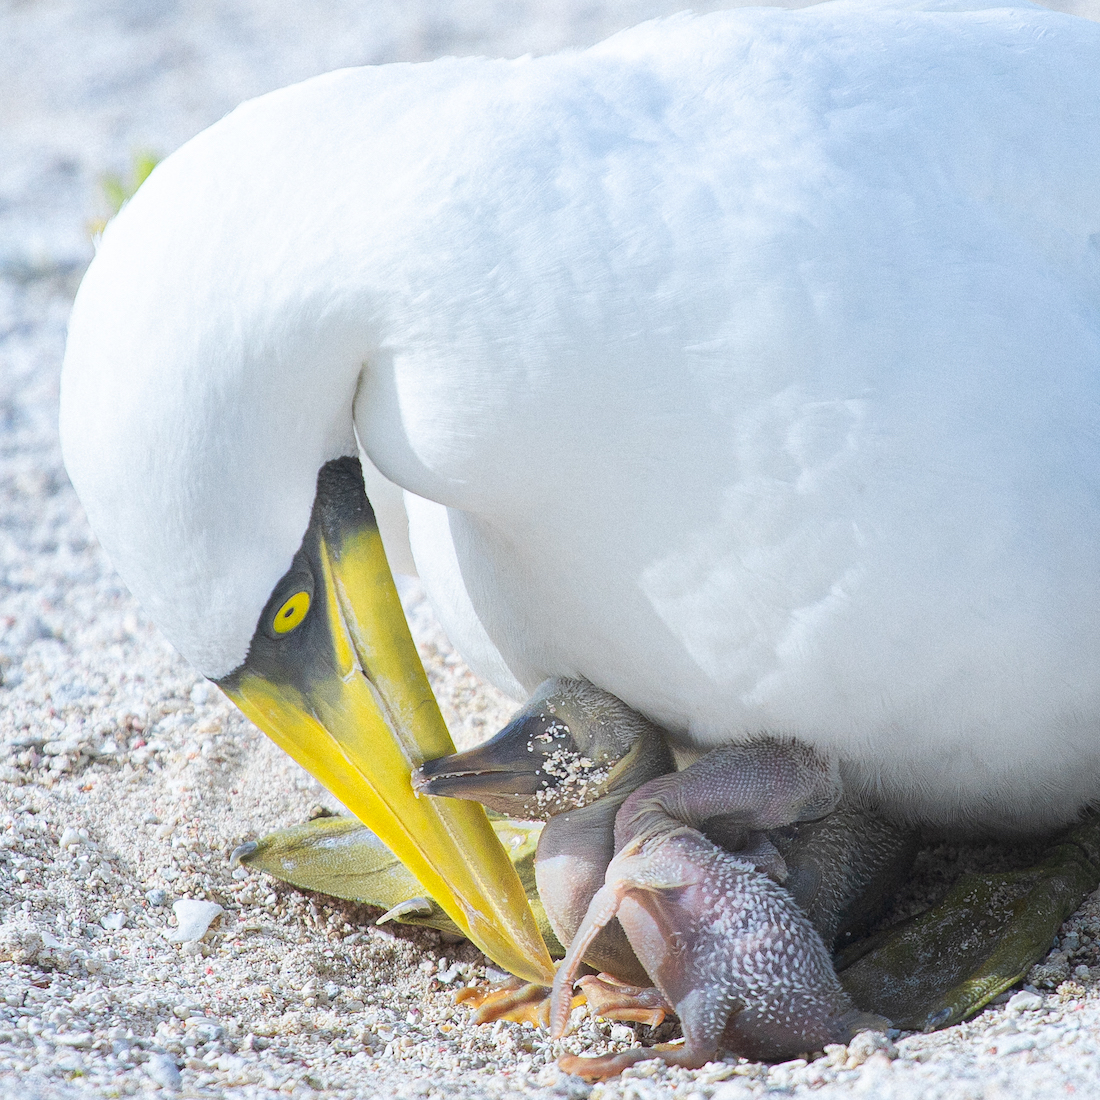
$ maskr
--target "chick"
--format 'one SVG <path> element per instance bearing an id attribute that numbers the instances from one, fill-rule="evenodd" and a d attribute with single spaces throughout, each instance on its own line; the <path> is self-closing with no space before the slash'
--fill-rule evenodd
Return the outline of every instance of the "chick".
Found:
<path id="1" fill-rule="evenodd" d="M 547 820 L 536 853 L 536 881 L 552 927 L 570 949 L 555 986 L 553 1025 L 560 1033 L 568 1015 L 569 991 L 583 961 L 605 973 L 584 986 L 602 1014 L 652 1021 L 667 1007 L 680 1017 L 686 1041 L 682 1047 L 640 1049 L 606 1059 L 581 1059 L 569 1069 L 590 1076 L 606 1076 L 643 1057 L 659 1056 L 683 1065 L 702 1064 L 721 1047 L 754 1057 L 782 1058 L 847 1036 L 868 1022 L 839 986 L 823 937 L 782 882 L 793 884 L 830 939 L 902 854 L 890 826 L 875 822 L 869 857 L 836 859 L 843 837 L 856 841 L 870 819 L 849 810 L 832 830 L 796 824 L 827 819 L 841 801 L 842 785 L 834 765 L 798 742 L 764 738 L 716 750 L 677 773 L 660 730 L 611 695 L 581 680 L 548 680 L 500 734 L 476 749 L 425 764 L 413 778 L 422 793 L 471 798 L 508 815 Z"/>

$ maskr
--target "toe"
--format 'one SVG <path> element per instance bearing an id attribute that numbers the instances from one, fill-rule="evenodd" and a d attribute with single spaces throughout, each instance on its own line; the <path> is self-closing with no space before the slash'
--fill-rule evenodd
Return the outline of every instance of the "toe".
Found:
<path id="1" fill-rule="evenodd" d="M 652 1027 L 658 1026 L 673 1011 L 658 989 L 639 987 L 620 983 L 608 974 L 582 977 L 577 984 L 587 1001 L 590 1014 L 619 1022 L 640 1023 Z"/>
<path id="2" fill-rule="evenodd" d="M 469 987 L 458 992 L 455 998 L 455 1004 L 464 1004 L 475 1010 L 474 1023 L 480 1024 L 502 1020 L 539 1027 L 549 1027 L 551 991 L 549 987 L 514 979 L 497 987 L 485 989 Z M 574 997 L 569 1011 L 586 1002 L 582 993 Z"/>

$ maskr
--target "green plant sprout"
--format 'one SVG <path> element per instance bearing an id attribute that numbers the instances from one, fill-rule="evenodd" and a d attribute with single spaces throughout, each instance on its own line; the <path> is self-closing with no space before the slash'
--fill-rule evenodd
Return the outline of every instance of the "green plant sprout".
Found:
<path id="1" fill-rule="evenodd" d="M 106 215 L 94 218 L 88 223 L 89 234 L 95 239 L 101 235 L 109 222 L 133 196 L 162 158 L 158 155 L 147 150 L 138 150 L 132 154 L 130 171 L 127 177 L 114 173 L 105 173 L 100 180 L 100 190 L 109 211 Z"/>

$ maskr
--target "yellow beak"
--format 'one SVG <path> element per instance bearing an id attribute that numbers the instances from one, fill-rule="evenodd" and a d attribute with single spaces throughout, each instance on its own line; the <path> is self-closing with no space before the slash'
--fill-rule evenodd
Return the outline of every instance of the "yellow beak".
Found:
<path id="1" fill-rule="evenodd" d="M 363 508 L 356 518 L 346 515 L 326 516 L 321 490 L 301 556 L 307 561 L 315 584 L 309 615 L 295 647 L 283 650 L 257 632 L 248 660 L 220 684 L 242 711 L 313 775 L 386 844 L 460 928 L 481 949 L 499 965 L 525 980 L 550 983 L 554 968 L 517 875 L 480 805 L 414 794 L 409 775 L 423 762 L 455 751 L 412 641 L 375 523 L 359 482 Z M 284 656 L 293 669 L 280 669 Z"/>

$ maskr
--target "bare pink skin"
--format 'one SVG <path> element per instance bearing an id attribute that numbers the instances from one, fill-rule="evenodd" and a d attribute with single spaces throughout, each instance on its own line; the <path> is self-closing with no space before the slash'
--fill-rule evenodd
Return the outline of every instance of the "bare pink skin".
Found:
<path id="1" fill-rule="evenodd" d="M 536 855 L 536 881 L 550 921 L 561 942 L 571 945 L 553 992 L 553 1025 L 559 1035 L 567 1022 L 572 985 L 583 960 L 611 976 L 582 983 L 615 1018 L 657 1021 L 665 1010 L 679 1015 L 685 1036 L 684 1046 L 631 1051 L 605 1059 L 566 1059 L 565 1069 L 588 1076 L 609 1076 L 641 1058 L 658 1057 L 686 1066 L 700 1066 L 724 1048 L 758 1058 L 786 1058 L 848 1035 L 861 1019 L 838 984 L 822 934 L 831 939 L 897 863 L 899 831 L 851 807 L 837 811 L 843 789 L 833 761 L 792 739 L 762 738 L 718 749 L 676 773 L 658 730 L 608 693 L 580 681 L 548 681 L 500 734 L 479 748 L 424 765 L 417 780 L 427 792 L 475 799 L 502 811 L 547 819 Z"/>
<path id="2" fill-rule="evenodd" d="M 616 851 L 623 849 L 632 839 L 665 829 L 672 822 L 701 829 L 706 823 L 717 820 L 755 833 L 824 817 L 836 808 L 844 789 L 835 763 L 805 744 L 793 740 L 760 738 L 713 750 L 686 769 L 662 775 L 638 787 L 624 802 L 616 818 Z"/>
<path id="3" fill-rule="evenodd" d="M 832 763 L 797 742 L 762 740 L 716 750 L 684 771 L 659 777 L 633 792 L 616 815 L 616 853 L 556 976 L 550 1017 L 552 1033 L 560 1038 L 568 1022 L 570 994 L 582 958 L 598 932 L 617 916 L 640 963 L 681 1022 L 685 1042 L 679 1047 L 638 1049 L 596 1060 L 569 1058 L 565 1069 L 588 1076 L 610 1076 L 642 1058 L 657 1057 L 685 1067 L 700 1067 L 724 1049 L 752 1058 L 780 1060 L 849 1038 L 860 1027 L 883 1026 L 885 1021 L 858 1013 L 839 984 L 825 943 L 790 895 L 756 864 L 785 877 L 784 861 L 764 837 L 750 837 L 750 848 L 736 856 L 711 842 L 695 827 L 717 818 L 753 832 L 823 816 L 835 807 L 842 789 Z M 742 858 L 751 849 L 755 862 Z"/>

